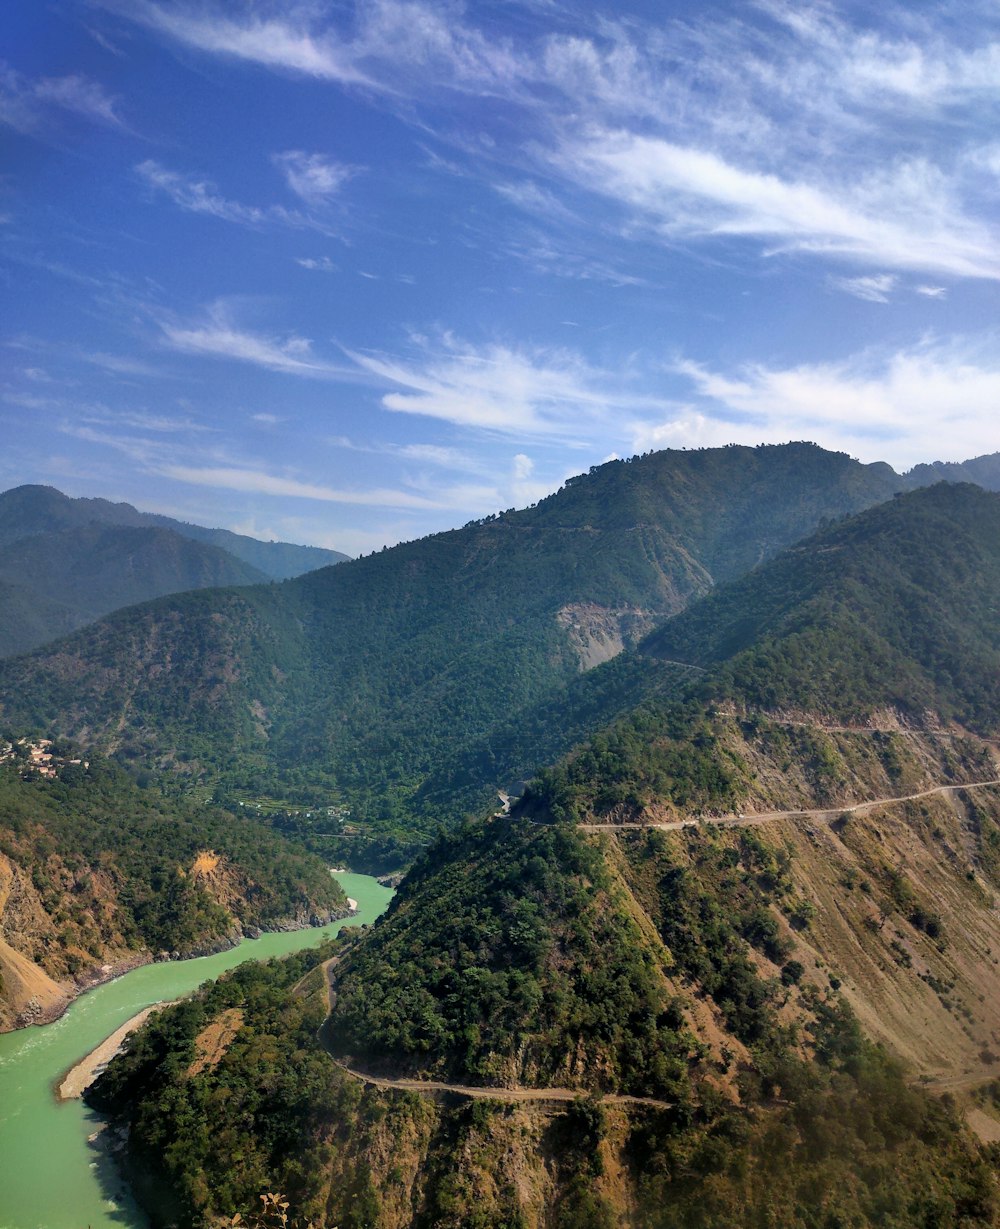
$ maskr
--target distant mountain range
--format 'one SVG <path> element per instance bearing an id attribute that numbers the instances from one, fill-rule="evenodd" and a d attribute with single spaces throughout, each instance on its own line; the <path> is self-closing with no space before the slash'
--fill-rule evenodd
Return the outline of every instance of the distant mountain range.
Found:
<path id="1" fill-rule="evenodd" d="M 265 542 L 219 529 L 206 528 L 139 511 L 130 505 L 99 499 L 72 499 L 51 487 L 21 486 L 0 494 L 0 657 L 28 650 L 82 626 L 112 610 L 167 594 L 202 588 L 247 585 L 286 578 L 347 559 L 338 552 L 279 542 Z"/>
<path id="2" fill-rule="evenodd" d="M 458 774 L 469 784 L 457 805 L 467 806 L 494 782 L 524 773 L 567 746 L 560 701 L 584 670 L 611 658 L 720 583 L 732 581 L 829 522 L 889 499 L 911 484 L 885 464 L 865 465 L 810 444 L 657 453 L 595 467 L 531 509 L 507 513 L 274 586 L 193 592 L 116 612 L 54 647 L 8 665 L 0 676 L 4 719 L 80 737 L 103 749 L 172 766 L 217 783 L 275 797 L 342 799 L 362 822 L 386 829 L 423 827 L 456 805 L 432 784 Z M 588 691 L 575 738 L 614 714 L 615 694 L 592 705 Z M 511 755 L 506 748 L 517 727 L 539 725 L 542 741 Z"/>

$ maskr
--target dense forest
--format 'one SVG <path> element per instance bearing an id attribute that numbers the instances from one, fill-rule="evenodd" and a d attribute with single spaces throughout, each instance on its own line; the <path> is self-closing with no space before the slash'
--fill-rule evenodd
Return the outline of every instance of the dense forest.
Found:
<path id="1" fill-rule="evenodd" d="M 6 886 L 0 902 L 0 922 L 8 942 L 56 979 L 81 973 L 109 958 L 120 958 L 128 951 L 192 953 L 232 941 L 243 929 L 345 913 L 345 897 L 321 861 L 252 819 L 236 819 L 221 810 L 167 795 L 155 786 L 141 787 L 118 766 L 97 756 L 85 763 L 62 763 L 56 778 L 42 777 L 16 756 L 0 765 L 0 859 L 4 859 Z"/>
<path id="2" fill-rule="evenodd" d="M 120 758 L 140 760 L 222 788 L 223 794 L 349 807 L 366 837 L 430 832 L 440 819 L 456 820 L 490 788 L 517 780 L 609 720 L 622 708 L 613 685 L 577 694 L 570 730 L 560 720 L 561 699 L 586 667 L 615 654 L 720 582 L 734 578 L 830 520 L 880 502 L 904 485 L 887 465 L 866 466 L 809 444 L 654 453 L 597 467 L 532 508 L 505 513 L 276 586 L 191 594 L 126 609 L 49 648 L 0 667 L 4 714 L 10 722 L 79 738 Z"/>
<path id="3" fill-rule="evenodd" d="M 875 1225 L 925 1229 L 996 1224 L 999 1208 L 990 1169 L 947 1106 L 908 1084 L 900 1067 L 867 1040 L 830 978 L 815 982 L 796 957 L 794 932 L 777 924 L 774 909 L 794 911 L 787 853 L 750 833 L 723 840 L 692 832 L 682 843 L 637 833 L 616 854 L 566 827 L 546 828 L 506 821 L 468 829 L 441 841 L 413 871 L 391 912 L 370 936 L 265 968 L 245 966 L 187 1003 L 155 1017 L 93 1089 L 91 1102 L 129 1129 L 129 1165 L 167 1210 L 161 1222 L 209 1226 L 219 1217 L 251 1217 L 262 1193 L 281 1191 L 292 1221 L 364 1229 L 393 1225 L 601 1227 L 627 1223 L 652 1229 L 696 1229 L 735 1224 L 796 1229 Z M 472 1103 L 368 1088 L 330 1063 L 316 1034 L 327 1008 L 323 979 L 309 968 L 337 954 L 337 1008 L 320 1035 L 350 1060 L 441 1072 L 491 1084 L 568 1082 L 581 1090 L 578 1101 L 547 1109 L 492 1100 Z M 198 1061 L 216 1022 L 239 1021 L 225 1054 L 209 1067 Z M 612 1105 L 600 1092 L 629 1088 L 660 1102 Z M 698 1029 L 696 1004 L 711 1004 L 719 1023 L 711 1038 Z"/>

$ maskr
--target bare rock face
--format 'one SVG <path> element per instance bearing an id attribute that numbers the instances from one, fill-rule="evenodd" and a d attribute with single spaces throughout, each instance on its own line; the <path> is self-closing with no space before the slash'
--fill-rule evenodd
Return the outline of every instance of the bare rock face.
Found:
<path id="1" fill-rule="evenodd" d="M 53 931 L 53 924 L 46 914 L 29 877 L 5 856 L 0 854 L 0 1031 L 50 1020 L 63 1010 L 71 996 L 31 958 L 33 947 Z"/>
<path id="2" fill-rule="evenodd" d="M 631 607 L 611 608 L 592 603 L 576 603 L 565 606 L 556 613 L 558 624 L 567 631 L 571 644 L 579 659 L 581 671 L 585 671 L 612 659 L 652 629 L 656 620 L 654 613 Z"/>

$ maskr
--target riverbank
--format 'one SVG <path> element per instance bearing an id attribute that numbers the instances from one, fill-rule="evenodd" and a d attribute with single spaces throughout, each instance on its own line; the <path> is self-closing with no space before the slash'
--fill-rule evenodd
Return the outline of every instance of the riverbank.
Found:
<path id="1" fill-rule="evenodd" d="M 267 934 L 225 952 L 202 959 L 151 962 L 79 996 L 60 1020 L 39 1029 L 20 1029 L 0 1036 L 0 1229 L 81 1229 L 145 1229 L 148 1223 L 112 1160 L 114 1152 L 103 1147 L 102 1119 L 78 1097 L 59 1101 L 54 1091 L 73 1067 L 137 1014 L 155 1004 L 184 998 L 204 983 L 244 961 L 278 958 L 321 943 L 347 925 L 370 924 L 386 909 L 392 894 L 365 875 L 346 873 L 339 879 L 346 895 L 358 901 L 358 913 L 322 927 Z"/>
<path id="2" fill-rule="evenodd" d="M 119 1053 L 127 1037 L 139 1029 L 151 1015 L 178 1000 L 151 1005 L 140 1011 L 98 1045 L 68 1072 L 58 1087 L 57 1094 L 60 1101 L 82 1097 L 83 1092 L 93 1083 L 115 1055 Z"/>
<path id="3" fill-rule="evenodd" d="M 344 911 L 325 910 L 318 914 L 301 911 L 297 914 L 267 921 L 265 925 L 238 924 L 226 934 L 203 942 L 185 950 L 154 952 L 144 949 L 120 955 L 110 961 L 92 967 L 78 977 L 56 982 L 38 966 L 5 943 L 0 951 L 9 954 L 6 963 L 0 960 L 0 971 L 13 986 L 29 986 L 24 1003 L 9 1024 L 0 1021 L 0 1036 L 34 1026 L 46 1026 L 60 1019 L 80 997 L 141 968 L 152 964 L 200 959 L 231 951 L 247 940 L 255 941 L 267 934 L 288 934 L 345 921 L 357 915 L 359 904 L 348 896 Z M 18 974 L 17 981 L 10 975 L 13 969 Z"/>

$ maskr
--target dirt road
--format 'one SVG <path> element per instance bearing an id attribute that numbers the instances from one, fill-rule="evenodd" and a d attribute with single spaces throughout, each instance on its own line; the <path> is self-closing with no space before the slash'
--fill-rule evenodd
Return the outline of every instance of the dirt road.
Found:
<path id="1" fill-rule="evenodd" d="M 982 781 L 938 786 L 909 795 L 876 799 L 828 808 L 761 812 L 663 822 L 635 822 L 576 825 L 580 830 L 592 832 L 613 832 L 617 830 L 651 829 L 666 831 L 677 831 L 702 824 L 723 827 L 750 827 L 787 819 L 810 818 L 829 821 L 845 814 L 858 814 L 883 806 L 918 800 L 927 797 L 1000 785 L 1000 778 Z"/>

